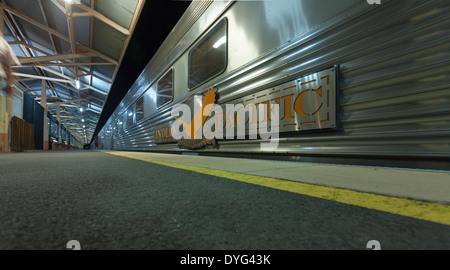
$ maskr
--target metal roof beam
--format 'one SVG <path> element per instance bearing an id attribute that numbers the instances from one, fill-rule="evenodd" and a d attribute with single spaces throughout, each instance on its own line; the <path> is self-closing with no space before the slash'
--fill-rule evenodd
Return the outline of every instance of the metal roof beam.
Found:
<path id="1" fill-rule="evenodd" d="M 130 30 L 129 28 L 130 33 L 134 32 L 134 31 L 143 8 L 146 0 L 138 0 L 135 10 L 132 17 L 130 25 Z M 112 77 L 113 82 L 114 81 L 117 75 L 119 70 L 119 66 L 121 65 L 123 59 L 127 48 L 131 39 L 131 35 L 128 35 L 125 39 L 124 43 L 121 50 L 118 62 L 118 67 L 116 68 Z"/>
<path id="2" fill-rule="evenodd" d="M 41 79 L 49 81 L 61 82 L 70 83 L 75 83 L 75 81 L 72 81 L 64 79 L 55 78 L 43 76 L 34 75 L 21 73 L 14 72 L 13 75 L 17 77 L 24 77 L 36 79 Z M 35 90 L 37 91 L 41 90 L 39 89 L 40 90 Z"/>
<path id="3" fill-rule="evenodd" d="M 9 12 L 31 23 L 48 32 L 62 39 L 67 42 L 70 42 L 70 38 L 61 33 L 56 30 L 41 23 L 40 23 L 26 15 L 16 10 L 1 2 L 0 3 L 0 7 Z M 77 42 L 76 41 L 76 45 L 84 51 L 89 51 L 95 53 L 95 55 L 115 65 L 117 65 L 118 61 L 106 56 L 99 52 L 83 45 Z"/>
<path id="4" fill-rule="evenodd" d="M 87 52 L 85 53 L 68 54 L 64 55 L 51 55 L 47 56 L 29 57 L 20 57 L 18 58 L 20 62 L 21 65 L 31 64 L 36 65 L 40 63 L 38 62 L 44 62 L 57 61 L 69 59 L 84 58 L 92 57 L 96 54 L 92 52 Z M 66 63 L 69 64 L 75 64 L 73 63 Z"/>
<path id="5" fill-rule="evenodd" d="M 57 84 L 73 91 L 79 94 L 80 96 L 81 94 L 89 96 L 90 98 L 98 100 L 98 101 L 102 102 L 103 105 L 104 102 L 105 101 L 101 99 L 94 96 L 90 95 L 86 93 L 80 93 L 80 90 L 78 90 L 74 88 L 70 87 L 59 82 L 55 82 L 55 84 Z M 99 89 L 98 91 L 100 91 Z"/>
<path id="6" fill-rule="evenodd" d="M 97 11 L 83 4 L 75 4 L 75 7 L 76 6 L 86 11 L 87 12 L 77 13 L 72 13 L 72 17 L 80 17 L 93 16 L 98 19 L 105 23 L 127 36 L 131 35 L 129 29 L 123 27 L 118 24 L 105 16 Z"/>
<path id="7" fill-rule="evenodd" d="M 74 24 L 72 14 L 72 5 L 67 2 L 65 2 L 65 6 L 67 11 L 66 15 L 67 19 L 68 28 L 70 43 L 71 50 L 72 54 L 76 54 L 77 53 L 77 49 L 75 35 Z M 75 75 L 76 78 L 78 78 L 78 69 L 76 65 L 74 65 Z M 76 63 L 76 58 L 73 58 L 73 62 Z"/>
<path id="8" fill-rule="evenodd" d="M 57 7 L 65 14 L 67 12 L 65 8 L 56 0 L 49 0 Z"/>
<path id="9" fill-rule="evenodd" d="M 36 63 L 25 63 L 20 66 L 34 66 L 38 65 L 53 66 L 89 66 L 96 65 L 100 66 L 111 65 L 115 65 L 114 63 L 106 62 L 82 62 L 73 63 L 73 62 L 56 63 L 52 62 L 40 62 Z"/>
<path id="10" fill-rule="evenodd" d="M 74 99 L 61 102 L 55 103 L 51 103 L 53 104 L 48 103 L 47 108 L 48 108 L 61 105 L 73 103 L 80 101 L 82 101 L 87 99 L 89 98 L 81 98 L 79 99 Z"/>

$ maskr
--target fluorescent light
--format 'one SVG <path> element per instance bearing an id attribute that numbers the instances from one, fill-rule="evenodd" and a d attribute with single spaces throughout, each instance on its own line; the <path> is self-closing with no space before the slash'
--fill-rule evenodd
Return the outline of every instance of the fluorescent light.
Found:
<path id="1" fill-rule="evenodd" d="M 81 111 L 79 112 L 83 112 L 83 108 L 78 109 Z"/>
<path id="2" fill-rule="evenodd" d="M 213 46 L 213 48 L 217 49 L 219 47 L 227 41 L 226 36 L 224 36 L 220 38 Z"/>
<path id="3" fill-rule="evenodd" d="M 76 80 L 75 85 L 76 83 L 76 89 L 80 89 L 81 85 L 79 80 Z"/>
<path id="4" fill-rule="evenodd" d="M 128 116 L 132 116 L 133 114 L 131 111 L 128 115 Z"/>

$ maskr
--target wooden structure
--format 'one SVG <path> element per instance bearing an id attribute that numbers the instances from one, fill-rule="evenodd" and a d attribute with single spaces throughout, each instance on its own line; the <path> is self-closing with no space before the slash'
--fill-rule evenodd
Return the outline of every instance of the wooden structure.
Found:
<path id="1" fill-rule="evenodd" d="M 34 125 L 29 123 L 26 121 L 14 116 L 11 120 L 11 150 L 15 151 L 34 150 Z"/>

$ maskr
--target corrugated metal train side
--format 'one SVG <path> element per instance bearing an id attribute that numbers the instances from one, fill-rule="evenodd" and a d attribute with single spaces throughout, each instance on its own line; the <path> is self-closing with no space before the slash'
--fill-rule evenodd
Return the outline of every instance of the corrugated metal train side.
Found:
<path id="1" fill-rule="evenodd" d="M 214 155 L 270 158 L 306 161 L 437 169 L 450 170 L 450 5 L 444 0 L 383 1 L 382 5 L 370 5 L 365 1 L 286 1 L 275 4 L 271 1 L 215 2 L 194 2 L 108 121 L 99 134 L 102 149 L 142 151 L 181 152 Z M 261 140 L 218 140 L 215 147 L 192 150 L 179 147 L 175 141 L 162 142 L 155 138 L 158 129 L 173 121 L 171 110 L 175 104 L 191 103 L 194 95 L 204 94 L 212 85 L 218 90 L 218 104 L 236 104 L 253 98 L 256 103 L 279 104 L 284 117 L 280 123 L 280 139 L 277 149 L 268 151 L 260 150 Z M 223 72 L 191 89 L 188 85 L 189 53 L 209 31 L 223 20 L 227 23 L 227 65 Z M 330 89 L 334 95 L 328 96 L 328 119 L 322 118 L 308 128 L 303 128 L 302 118 L 301 106 L 310 106 L 299 101 L 303 85 L 307 85 L 309 76 L 327 77 L 320 72 L 330 72 L 335 83 Z M 159 109 L 156 105 L 157 82 L 171 68 L 174 73 L 172 101 Z M 125 122 L 127 112 L 139 98 L 143 98 L 143 118 L 121 128 L 117 124 Z M 296 92 L 280 95 L 290 85 L 296 86 Z M 293 120 L 285 121 L 287 112 L 292 115 Z M 277 98 L 256 100 L 264 95 Z M 319 85 L 315 84 L 309 88 L 318 89 Z"/>

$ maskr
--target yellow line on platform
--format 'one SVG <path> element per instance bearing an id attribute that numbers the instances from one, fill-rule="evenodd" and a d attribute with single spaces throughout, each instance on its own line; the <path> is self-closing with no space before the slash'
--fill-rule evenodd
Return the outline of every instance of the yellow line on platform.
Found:
<path id="1" fill-rule="evenodd" d="M 450 225 L 450 205 L 420 201 L 409 199 L 385 196 L 344 189 L 335 188 L 309 184 L 293 181 L 233 172 L 176 163 L 138 157 L 121 153 L 104 151 L 104 153 L 130 158 L 175 168 L 239 181 L 280 190 L 338 202 L 400 215 L 447 225 Z"/>

